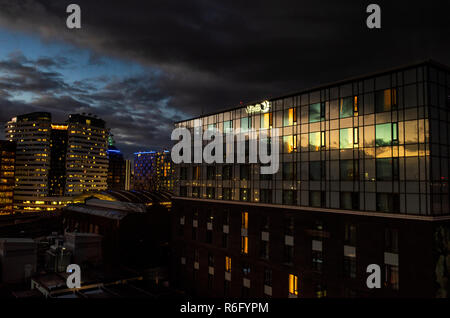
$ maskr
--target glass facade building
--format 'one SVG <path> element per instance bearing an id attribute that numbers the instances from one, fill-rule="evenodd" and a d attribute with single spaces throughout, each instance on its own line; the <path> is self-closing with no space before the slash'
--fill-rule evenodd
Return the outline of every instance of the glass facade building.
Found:
<path id="1" fill-rule="evenodd" d="M 329 85 L 287 96 L 269 100 L 268 111 L 248 113 L 246 106 L 203 117 L 177 123 L 177 127 L 192 128 L 200 123 L 204 130 L 214 127 L 223 133 L 234 128 L 246 129 L 253 128 L 257 130 L 278 128 L 280 133 L 280 169 L 275 175 L 260 175 L 260 164 L 181 164 L 176 166 L 179 182 L 175 187 L 176 196 L 186 197 L 320 208 L 381 212 L 418 215 L 436 215 L 449 214 L 448 174 L 449 130 L 448 104 L 449 80 L 448 70 L 435 64 L 424 63 L 357 79 Z"/>
<path id="2" fill-rule="evenodd" d="M 260 163 L 251 163 L 248 139 L 245 163 L 194 163 L 195 148 L 191 147 L 192 163 L 177 163 L 173 202 L 171 269 L 173 274 L 172 283 L 194 295 L 210 297 L 275 297 L 279 298 L 316 297 L 445 297 L 449 296 L 448 238 L 450 234 L 450 218 L 448 183 L 450 72 L 449 68 L 432 61 L 427 61 L 329 84 L 261 102 L 175 123 L 175 127 L 185 127 L 191 130 L 191 139 L 195 139 L 194 128 L 201 126 L 203 132 L 213 128 L 223 132 L 254 129 L 258 139 L 265 130 L 268 145 L 274 145 L 275 128 L 279 133 L 279 170 L 274 174 L 260 174 Z M 381 270 L 381 288 L 369 289 L 366 283 L 369 264 L 378 264 Z M 211 142 L 203 140 L 203 147 Z"/>

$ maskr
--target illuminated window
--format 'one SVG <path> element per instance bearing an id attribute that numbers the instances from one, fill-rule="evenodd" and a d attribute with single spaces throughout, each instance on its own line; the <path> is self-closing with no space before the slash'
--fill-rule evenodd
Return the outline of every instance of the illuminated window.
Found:
<path id="1" fill-rule="evenodd" d="M 241 236 L 241 253 L 244 254 L 248 254 L 248 236 Z"/>
<path id="2" fill-rule="evenodd" d="M 344 149 L 353 148 L 353 135 L 354 133 L 352 128 L 343 128 L 345 129 L 340 129 L 339 133 L 340 135 L 340 149 Z"/>
<path id="3" fill-rule="evenodd" d="M 283 152 L 286 153 L 291 153 L 297 150 L 297 140 L 296 135 L 291 135 L 289 136 L 283 136 Z"/>
<path id="4" fill-rule="evenodd" d="M 248 229 L 248 212 L 242 212 L 241 215 L 241 227 L 244 229 Z"/>
<path id="5" fill-rule="evenodd" d="M 294 106 L 294 108 L 290 108 L 284 111 L 283 122 L 283 126 L 290 126 L 296 124 L 297 120 L 297 110 Z"/>
<path id="6" fill-rule="evenodd" d="M 231 257 L 226 256 L 225 259 L 225 271 L 227 272 L 231 272 Z"/>
<path id="7" fill-rule="evenodd" d="M 298 276 L 291 274 L 289 274 L 289 293 L 293 295 L 298 295 Z"/>
<path id="8" fill-rule="evenodd" d="M 273 124 L 273 118 L 272 113 L 265 113 L 261 115 L 261 128 L 266 129 L 272 128 Z"/>

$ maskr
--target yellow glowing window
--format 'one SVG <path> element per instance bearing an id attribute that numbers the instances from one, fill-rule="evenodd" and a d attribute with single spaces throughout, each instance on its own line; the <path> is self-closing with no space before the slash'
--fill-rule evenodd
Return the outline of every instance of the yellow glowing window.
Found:
<path id="1" fill-rule="evenodd" d="M 269 129 L 270 128 L 273 126 L 273 118 L 272 113 L 264 113 L 261 117 L 261 128 Z"/>
<path id="2" fill-rule="evenodd" d="M 284 111 L 283 122 L 283 126 L 290 126 L 296 124 L 297 118 L 297 112 L 295 106 L 294 108 L 290 108 Z"/>
<path id="3" fill-rule="evenodd" d="M 246 236 L 241 236 L 241 253 L 246 254 L 248 254 L 248 237 Z"/>
<path id="4" fill-rule="evenodd" d="M 288 136 L 283 136 L 283 149 L 285 153 L 290 153 L 294 152 L 297 148 L 297 140 L 296 136 L 292 135 Z"/>
<path id="5" fill-rule="evenodd" d="M 242 212 L 241 216 L 242 218 L 242 228 L 247 229 L 248 229 L 248 212 Z"/>
<path id="6" fill-rule="evenodd" d="M 226 256 L 225 259 L 225 269 L 227 272 L 231 272 L 231 257 Z"/>
<path id="7" fill-rule="evenodd" d="M 358 100 L 358 96 L 354 96 L 354 115 L 357 115 L 359 109 Z"/>
<path id="8" fill-rule="evenodd" d="M 298 295 L 298 277 L 296 275 L 290 274 L 289 275 L 289 293 L 294 295 Z"/>

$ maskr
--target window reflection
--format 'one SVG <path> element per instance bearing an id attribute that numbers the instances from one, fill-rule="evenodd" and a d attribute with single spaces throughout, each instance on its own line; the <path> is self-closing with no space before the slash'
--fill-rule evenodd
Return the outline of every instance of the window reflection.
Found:
<path id="1" fill-rule="evenodd" d="M 321 145 L 321 133 L 319 132 L 314 132 L 309 134 L 309 147 L 310 151 L 317 151 L 320 149 Z"/>
<path id="2" fill-rule="evenodd" d="M 375 98 L 376 112 L 381 112 L 390 111 L 393 107 L 397 105 L 397 90 L 395 89 L 388 89 L 376 92 L 375 93 Z"/>
<path id="3" fill-rule="evenodd" d="M 243 117 L 245 118 L 241 118 L 241 132 L 247 132 L 250 127 L 251 129 L 251 117 Z"/>
<path id="4" fill-rule="evenodd" d="M 292 135 L 288 136 L 283 136 L 283 152 L 286 153 L 291 153 L 295 151 L 296 151 L 297 147 L 296 138 L 297 140 L 296 135 Z"/>
<path id="5" fill-rule="evenodd" d="M 352 97 L 347 97 L 345 98 L 341 98 L 340 101 L 340 105 L 339 109 L 340 113 L 340 118 L 344 118 L 353 116 L 353 112 L 355 108 L 355 107 L 354 103 L 357 103 L 357 98 L 355 99 Z M 356 107 L 356 112 L 357 110 L 357 105 Z"/>
<path id="6" fill-rule="evenodd" d="M 353 147 L 353 128 L 343 128 L 345 129 L 340 129 L 340 149 L 354 148 Z"/>
<path id="7" fill-rule="evenodd" d="M 318 122 L 325 117 L 325 103 L 313 103 L 315 104 L 311 104 L 309 108 L 309 123 Z"/>
<path id="8" fill-rule="evenodd" d="M 266 129 L 272 128 L 273 124 L 273 117 L 272 113 L 265 113 L 261 115 L 261 128 Z"/>
<path id="9" fill-rule="evenodd" d="M 230 119 L 229 121 L 225 121 L 224 124 L 224 133 L 228 133 L 232 131 L 233 125 L 232 127 L 232 122 Z"/>
<path id="10" fill-rule="evenodd" d="M 296 108 L 290 108 L 284 111 L 283 122 L 283 126 L 290 126 L 296 124 L 297 119 Z"/>
<path id="11" fill-rule="evenodd" d="M 380 181 L 387 181 L 398 180 L 398 158 L 383 158 L 379 159 L 376 159 L 376 168 L 377 180 Z"/>

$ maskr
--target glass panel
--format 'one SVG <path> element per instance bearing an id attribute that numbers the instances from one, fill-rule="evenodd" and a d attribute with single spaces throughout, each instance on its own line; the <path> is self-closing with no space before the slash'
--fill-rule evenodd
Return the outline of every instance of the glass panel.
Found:
<path id="1" fill-rule="evenodd" d="M 389 111 L 391 110 L 393 105 L 396 105 L 396 90 L 394 89 L 387 89 L 385 90 L 376 92 L 375 94 L 376 112 L 382 112 Z"/>
<path id="2" fill-rule="evenodd" d="M 224 124 L 224 133 L 227 133 L 232 131 L 232 122 L 231 120 L 229 121 L 225 121 Z"/>
<path id="3" fill-rule="evenodd" d="M 376 168 L 377 180 L 380 181 L 386 181 L 397 180 L 398 178 L 398 158 L 384 158 L 382 159 L 376 159 Z"/>
<path id="4" fill-rule="evenodd" d="M 315 207 L 321 207 L 321 201 L 322 193 L 319 191 L 310 191 L 310 206 Z"/>
<path id="5" fill-rule="evenodd" d="M 417 121 L 413 120 L 415 121 L 406 121 L 405 124 L 405 144 L 408 143 L 417 143 L 418 141 L 418 128 Z"/>
<path id="6" fill-rule="evenodd" d="M 309 147 L 310 151 L 317 151 L 320 149 L 321 143 L 321 136 L 320 132 L 309 133 Z"/>
<path id="7" fill-rule="evenodd" d="M 314 103 L 316 104 L 311 104 L 309 108 L 309 122 L 316 122 L 320 121 L 321 117 L 321 103 Z"/>
<path id="8" fill-rule="evenodd" d="M 346 128 L 344 129 L 340 129 L 340 149 L 354 148 L 353 147 L 353 129 L 351 128 Z"/>
<path id="9" fill-rule="evenodd" d="M 251 129 L 251 118 L 249 117 L 243 117 L 245 118 L 241 118 L 241 132 L 247 132 L 250 127 Z"/>
<path id="10" fill-rule="evenodd" d="M 283 152 L 286 153 L 291 153 L 297 148 L 296 141 L 296 136 L 291 135 L 289 136 L 283 136 Z"/>
<path id="11" fill-rule="evenodd" d="M 385 124 L 380 124 L 376 125 L 376 146 L 388 146 L 392 144 L 392 125 L 389 123 Z"/>
<path id="12" fill-rule="evenodd" d="M 284 111 L 283 122 L 283 126 L 289 126 L 293 125 L 296 121 L 296 109 L 294 108 L 290 108 Z"/>
<path id="13" fill-rule="evenodd" d="M 349 97 L 345 98 L 341 98 L 340 101 L 340 118 L 344 118 L 353 116 L 354 101 L 353 97 Z"/>
<path id="14" fill-rule="evenodd" d="M 340 163 L 340 179 L 343 181 L 350 181 L 357 180 L 358 174 L 358 161 L 356 160 L 341 160 Z"/>
<path id="15" fill-rule="evenodd" d="M 283 172 L 282 170 L 283 176 L 283 180 L 295 180 L 295 163 L 291 162 L 287 163 L 283 163 Z"/>
<path id="16" fill-rule="evenodd" d="M 261 115 L 261 128 L 267 129 L 272 127 L 271 126 L 273 125 L 272 120 L 272 113 L 265 113 Z"/>
<path id="17" fill-rule="evenodd" d="M 315 181 L 320 181 L 322 178 L 322 171 L 321 167 L 322 165 L 322 161 L 310 161 L 309 166 L 309 172 L 310 180 Z"/>

